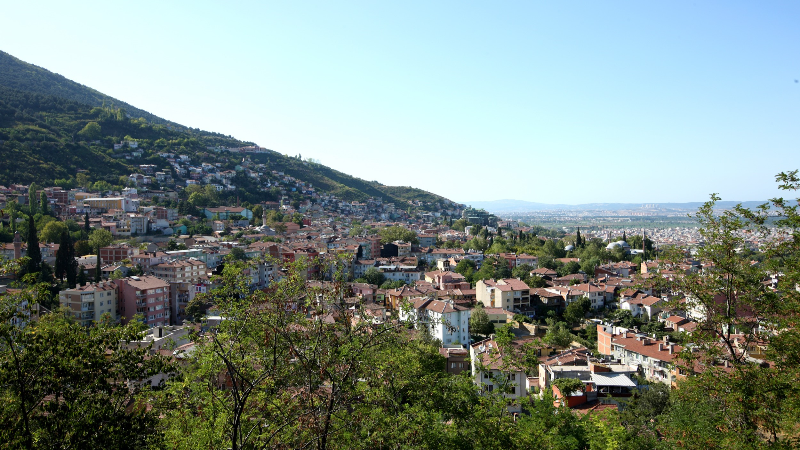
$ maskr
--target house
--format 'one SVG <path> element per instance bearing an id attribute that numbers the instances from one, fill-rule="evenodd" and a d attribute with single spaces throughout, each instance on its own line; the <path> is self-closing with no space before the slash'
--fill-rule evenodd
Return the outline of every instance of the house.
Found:
<path id="1" fill-rule="evenodd" d="M 530 308 L 530 289 L 527 284 L 518 279 L 511 278 L 494 281 L 495 280 L 479 280 L 476 285 L 476 295 L 477 301 L 482 302 L 485 307 L 495 307 L 517 312 Z"/>
<path id="2" fill-rule="evenodd" d="M 605 306 L 605 288 L 599 286 L 593 283 L 584 283 L 571 286 L 571 289 L 576 291 L 583 292 L 583 296 L 590 300 L 591 309 L 598 310 Z"/>
<path id="3" fill-rule="evenodd" d="M 645 317 L 649 319 L 654 317 L 661 311 L 663 302 L 661 298 L 645 294 L 637 291 L 636 293 L 631 296 L 622 295 L 619 304 L 620 309 L 630 311 L 633 317 Z"/>
<path id="4" fill-rule="evenodd" d="M 601 354 L 609 356 L 621 363 L 631 365 L 636 365 L 648 380 L 673 385 L 679 376 L 678 370 L 675 366 L 675 360 L 684 347 L 669 342 L 667 335 L 663 340 L 655 340 L 643 334 L 633 333 L 621 328 L 598 324 L 598 350 Z"/>
<path id="5" fill-rule="evenodd" d="M 469 355 L 469 351 L 460 346 L 451 346 L 453 345 L 439 348 L 439 352 L 445 359 L 445 369 L 447 373 L 456 375 L 470 368 L 470 364 L 468 360 Z"/>
<path id="6" fill-rule="evenodd" d="M 424 329 L 435 339 L 439 340 L 446 345 L 465 345 L 469 343 L 470 339 L 468 323 L 471 311 L 470 309 L 446 300 L 437 300 L 429 297 L 427 298 L 419 298 L 407 307 L 401 309 L 400 314 L 401 320 L 410 320 L 415 323 L 418 329 Z"/>
<path id="7" fill-rule="evenodd" d="M 571 349 L 548 357 L 540 363 L 538 372 L 539 390 L 552 388 L 557 404 L 562 404 L 571 408 L 600 401 L 617 405 L 619 399 L 631 397 L 637 384 L 631 377 L 637 373 L 637 367 L 615 362 L 601 361 L 593 357 L 590 350 L 583 348 Z M 583 383 L 583 390 L 574 392 L 561 392 L 554 382 L 564 378 L 579 380 Z"/>
<path id="8" fill-rule="evenodd" d="M 223 220 L 228 220 L 235 215 L 239 215 L 249 220 L 253 219 L 253 212 L 247 208 L 241 207 L 233 207 L 223 206 L 221 207 L 212 208 L 208 207 L 203 210 L 206 219 L 212 219 L 216 214 L 218 219 Z"/>
<path id="9" fill-rule="evenodd" d="M 497 390 L 502 390 L 505 397 L 513 400 L 527 395 L 531 391 L 536 389 L 537 378 L 528 376 L 526 370 L 536 370 L 532 367 L 523 367 L 521 361 L 527 362 L 527 356 L 534 355 L 538 358 L 549 355 L 553 351 L 552 347 L 541 346 L 534 337 L 529 336 L 512 340 L 509 346 L 504 349 L 499 346 L 495 340 L 491 338 L 480 341 L 470 346 L 470 363 L 471 375 L 475 384 L 481 387 L 483 391 L 490 392 Z M 508 408 L 512 412 L 519 412 L 519 405 L 512 405 Z"/>

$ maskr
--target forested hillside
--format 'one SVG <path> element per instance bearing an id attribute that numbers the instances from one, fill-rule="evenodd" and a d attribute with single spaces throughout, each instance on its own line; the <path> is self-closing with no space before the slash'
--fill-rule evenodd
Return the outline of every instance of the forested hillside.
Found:
<path id="1" fill-rule="evenodd" d="M 63 77 L 0 52 L 0 158 L 7 162 L 0 167 L 0 184 L 26 183 L 58 184 L 68 186 L 77 173 L 85 171 L 93 182 L 103 181 L 112 186 L 122 186 L 126 182 L 121 178 L 137 172 L 139 165 L 148 164 L 170 173 L 180 183 L 180 178 L 159 153 L 173 153 L 190 156 L 193 163 L 220 164 L 222 170 L 232 170 L 244 157 L 240 153 L 216 152 L 208 149 L 251 146 L 255 143 L 240 141 L 226 135 L 189 128 L 163 119 Z M 440 196 L 414 188 L 385 186 L 376 181 L 365 181 L 318 164 L 272 151 L 249 155 L 253 162 L 267 164 L 268 169 L 282 172 L 306 183 L 310 183 L 319 191 L 333 194 L 345 200 L 364 200 L 369 197 L 380 197 L 405 209 L 412 202 L 423 202 L 418 207 L 430 210 L 448 201 Z M 274 200 L 275 194 L 258 189 L 248 177 L 236 177 L 237 190 L 228 195 L 252 202 Z M 128 149 L 114 149 L 114 144 L 123 141 L 137 141 L 141 155 L 131 155 Z"/>

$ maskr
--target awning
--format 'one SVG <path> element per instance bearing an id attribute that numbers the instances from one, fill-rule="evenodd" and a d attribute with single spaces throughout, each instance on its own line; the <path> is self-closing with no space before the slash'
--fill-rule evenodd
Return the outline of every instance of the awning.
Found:
<path id="1" fill-rule="evenodd" d="M 637 386 L 627 375 L 620 373 L 616 374 L 610 373 L 593 373 L 591 376 L 591 381 L 597 386 L 609 386 L 628 387 L 632 388 Z"/>

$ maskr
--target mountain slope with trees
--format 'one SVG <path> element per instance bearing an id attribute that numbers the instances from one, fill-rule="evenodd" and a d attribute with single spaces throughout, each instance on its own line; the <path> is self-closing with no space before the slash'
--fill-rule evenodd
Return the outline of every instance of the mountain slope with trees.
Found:
<path id="1" fill-rule="evenodd" d="M 133 106 L 0 51 L 0 158 L 14 163 L 0 166 L 0 184 L 22 183 L 59 184 L 68 186 L 70 177 L 85 170 L 93 182 L 103 181 L 112 186 L 124 184 L 120 178 L 138 172 L 139 164 L 151 164 L 176 176 L 168 162 L 157 154 L 164 152 L 189 155 L 194 163 L 221 163 L 223 170 L 233 169 L 243 158 L 241 153 L 215 152 L 209 148 L 236 148 L 256 145 L 221 134 L 194 129 L 163 119 Z M 254 163 L 266 163 L 269 169 L 285 173 L 312 185 L 319 191 L 333 194 L 345 200 L 362 201 L 370 197 L 382 197 L 384 201 L 394 203 L 401 209 L 408 209 L 412 201 L 427 203 L 415 206 L 424 209 L 435 209 L 437 204 L 450 203 L 446 198 L 415 188 L 385 186 L 376 181 L 365 181 L 314 162 L 272 151 L 258 154 L 248 154 Z M 231 194 L 251 202 L 273 200 L 274 194 L 253 192 L 248 179 L 238 179 L 236 186 L 242 188 Z M 127 159 L 126 150 L 114 151 L 113 145 L 124 140 L 136 141 L 143 154 L 139 158 Z"/>

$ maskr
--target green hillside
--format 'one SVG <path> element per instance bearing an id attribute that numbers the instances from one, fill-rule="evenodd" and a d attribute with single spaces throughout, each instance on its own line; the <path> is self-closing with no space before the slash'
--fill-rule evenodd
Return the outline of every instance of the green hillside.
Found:
<path id="1" fill-rule="evenodd" d="M 208 150 L 214 147 L 240 147 L 256 144 L 237 140 L 222 134 L 192 129 L 166 120 L 63 77 L 0 52 L 0 158 L 8 163 L 0 165 L 0 184 L 20 183 L 59 184 L 69 185 L 78 173 L 85 171 L 93 182 L 104 181 L 115 187 L 124 183 L 123 177 L 136 172 L 140 164 L 150 164 L 173 175 L 177 182 L 183 181 L 159 153 L 190 155 L 193 164 L 206 163 L 219 164 L 223 170 L 231 170 L 241 163 L 242 154 Z M 414 188 L 385 186 L 375 181 L 366 181 L 315 163 L 270 151 L 266 153 L 248 155 L 254 163 L 265 163 L 269 169 L 285 173 L 314 186 L 318 191 L 330 193 L 346 200 L 362 201 L 369 197 L 380 197 L 406 210 L 410 201 L 423 202 L 418 208 L 432 210 L 450 202 L 442 197 Z M 260 191 L 251 179 L 236 176 L 235 184 L 239 189 L 227 195 L 252 202 L 276 199 L 276 193 Z M 114 144 L 124 140 L 135 140 L 142 154 L 131 158 L 129 149 L 113 150 Z"/>

